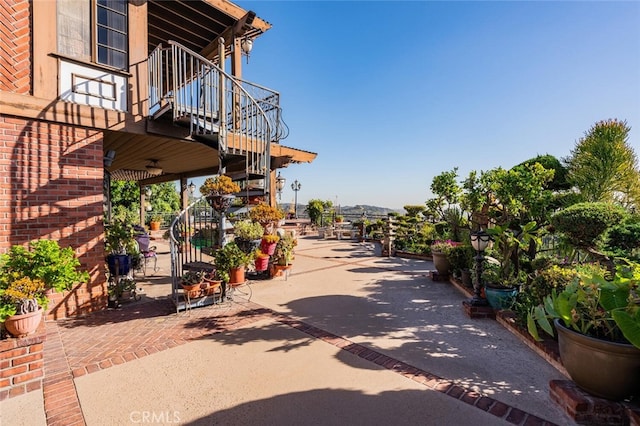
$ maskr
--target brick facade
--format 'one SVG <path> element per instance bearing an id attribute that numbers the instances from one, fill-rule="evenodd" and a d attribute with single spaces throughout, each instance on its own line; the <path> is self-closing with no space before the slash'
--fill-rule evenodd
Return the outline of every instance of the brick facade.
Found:
<path id="1" fill-rule="evenodd" d="M 0 69 L 0 90 L 24 94 L 29 94 L 32 86 L 31 77 L 31 2 L 27 0 L 13 0 L 4 3 L 0 10 L 0 34 L 4 34 L 0 42 L 2 44 L 0 50 L 0 61 L 3 65 Z"/>
<path id="2" fill-rule="evenodd" d="M 80 284 L 67 293 L 53 295 L 47 318 L 54 319 L 104 309 L 107 304 L 107 297 L 104 271 L 103 226 L 103 132 L 54 123 L 2 116 L 0 120 L 0 215 L 0 252 L 5 252 L 11 245 L 24 244 L 31 240 L 44 238 L 57 240 L 61 247 L 73 247 L 84 269 L 90 273 L 91 279 L 88 284 Z"/>

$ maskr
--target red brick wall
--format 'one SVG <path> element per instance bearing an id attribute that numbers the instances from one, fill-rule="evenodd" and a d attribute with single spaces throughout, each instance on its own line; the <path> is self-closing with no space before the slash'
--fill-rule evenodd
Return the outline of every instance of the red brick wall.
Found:
<path id="1" fill-rule="evenodd" d="M 12 0 L 10 1 L 3 1 L 0 10 L 0 63 L 4 64 L 0 68 L 0 90 L 25 94 L 29 94 L 31 89 L 31 60 L 30 53 L 31 37 L 30 0 Z"/>
<path id="2" fill-rule="evenodd" d="M 79 285 L 71 291 L 54 296 L 55 303 L 50 304 L 49 318 L 60 318 L 106 308 L 107 298 L 104 272 L 103 223 L 103 161 L 102 132 L 65 125 L 5 116 L 0 116 L 0 252 L 5 252 L 11 245 L 24 244 L 31 240 L 44 238 L 57 240 L 61 247 L 73 247 L 84 269 L 90 273 L 91 279 L 88 284 Z"/>
<path id="3" fill-rule="evenodd" d="M 43 351 L 43 343 L 46 337 L 44 322 L 41 322 L 40 326 L 34 334 L 24 338 L 16 339 L 9 339 L 0 341 L 0 401 L 32 391 L 42 388 L 44 372 Z"/>

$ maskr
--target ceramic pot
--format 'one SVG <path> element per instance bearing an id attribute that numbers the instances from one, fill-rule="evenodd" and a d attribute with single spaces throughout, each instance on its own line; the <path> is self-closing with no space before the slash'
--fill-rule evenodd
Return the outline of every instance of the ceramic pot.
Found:
<path id="1" fill-rule="evenodd" d="M 562 322 L 556 319 L 554 324 L 558 334 L 558 341 L 560 356 L 564 366 L 574 382 L 581 388 L 593 395 L 604 398 L 618 401 L 640 393 L 640 349 L 630 344 L 615 343 L 587 336 L 565 327 Z"/>
<path id="2" fill-rule="evenodd" d="M 42 308 L 38 307 L 36 311 L 18 315 L 14 315 L 7 317 L 4 324 L 7 331 L 14 337 L 23 337 L 33 333 L 36 331 L 42 318 Z"/>
<path id="3" fill-rule="evenodd" d="M 432 252 L 432 257 L 434 265 L 437 271 L 440 276 L 448 276 L 450 271 L 451 267 L 450 263 L 446 254 L 439 252 Z"/>
<path id="4" fill-rule="evenodd" d="M 257 257 L 255 260 L 255 267 L 256 271 L 264 271 L 267 269 L 269 261 L 269 256 L 264 256 L 266 257 Z"/>
<path id="5" fill-rule="evenodd" d="M 495 287 L 485 286 L 485 295 L 487 300 L 489 304 L 493 309 L 500 310 L 510 309 L 513 303 L 518 292 L 518 288 L 513 288 Z"/>

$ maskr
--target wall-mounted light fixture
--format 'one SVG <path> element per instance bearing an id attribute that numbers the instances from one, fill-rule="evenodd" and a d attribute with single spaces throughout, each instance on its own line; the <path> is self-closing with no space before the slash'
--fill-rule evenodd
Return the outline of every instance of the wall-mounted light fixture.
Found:
<path id="1" fill-rule="evenodd" d="M 103 160 L 104 167 L 110 167 L 112 164 L 114 160 L 116 155 L 116 151 L 112 150 L 108 150 L 105 154 Z"/>

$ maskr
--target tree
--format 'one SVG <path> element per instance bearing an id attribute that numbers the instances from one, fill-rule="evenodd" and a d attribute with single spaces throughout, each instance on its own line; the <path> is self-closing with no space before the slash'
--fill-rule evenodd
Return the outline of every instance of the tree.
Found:
<path id="1" fill-rule="evenodd" d="M 584 137 L 577 142 L 569 157 L 565 160 L 569 173 L 568 179 L 579 192 L 583 202 L 617 202 L 625 206 L 636 205 L 638 201 L 638 186 L 640 182 L 640 175 L 638 168 L 637 158 L 632 148 L 628 143 L 628 136 L 630 129 L 626 122 L 615 119 L 611 119 L 598 122 L 587 131 Z"/>
<path id="2" fill-rule="evenodd" d="M 458 175 L 457 172 L 458 168 L 456 167 L 449 171 L 443 172 L 433 178 L 430 188 L 435 197 L 426 201 L 427 210 L 426 214 L 431 216 L 436 221 L 444 220 L 445 211 L 458 203 L 462 190 L 456 180 Z"/>
<path id="3" fill-rule="evenodd" d="M 131 181 L 112 181 L 110 190 L 113 213 L 113 217 L 117 219 L 123 220 L 128 223 L 138 223 L 140 215 L 140 189 L 137 182 Z M 165 183 L 150 185 L 151 191 L 151 196 L 150 201 L 153 213 L 173 213 L 180 210 L 180 197 L 173 182 L 165 182 Z"/>
<path id="4" fill-rule="evenodd" d="M 305 212 L 306 212 L 310 219 L 312 224 L 317 225 L 321 225 L 323 213 L 334 206 L 331 201 L 323 201 L 319 199 L 310 200 L 305 208 Z"/>

